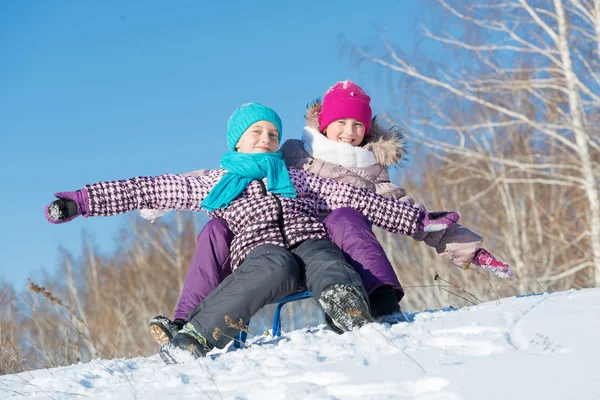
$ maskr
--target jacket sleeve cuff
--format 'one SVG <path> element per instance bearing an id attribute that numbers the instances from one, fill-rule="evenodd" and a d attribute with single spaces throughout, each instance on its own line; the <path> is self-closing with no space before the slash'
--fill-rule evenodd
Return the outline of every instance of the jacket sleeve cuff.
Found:
<path id="1" fill-rule="evenodd" d="M 87 189 L 84 188 L 79 191 L 78 207 L 79 207 L 80 214 L 85 218 L 89 217 L 90 212 L 89 197 Z"/>

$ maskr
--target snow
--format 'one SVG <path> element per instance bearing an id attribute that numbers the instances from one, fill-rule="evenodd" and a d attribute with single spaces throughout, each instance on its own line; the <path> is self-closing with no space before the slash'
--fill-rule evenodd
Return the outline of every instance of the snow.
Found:
<path id="1" fill-rule="evenodd" d="M 212 357 L 167 367 L 157 355 L 146 358 L 95 360 L 88 363 L 0 377 L 0 398 L 5 399 L 135 399 L 401 399 L 579 399 L 600 399 L 600 386 L 596 380 L 600 363 L 600 289 L 585 289 L 504 299 L 467 308 L 420 312 L 410 316 L 411 322 L 394 325 L 371 324 L 340 336 L 321 325 L 290 332 L 279 338 L 261 336 L 249 341 L 250 347 L 238 350 L 232 348 L 211 352 Z"/>

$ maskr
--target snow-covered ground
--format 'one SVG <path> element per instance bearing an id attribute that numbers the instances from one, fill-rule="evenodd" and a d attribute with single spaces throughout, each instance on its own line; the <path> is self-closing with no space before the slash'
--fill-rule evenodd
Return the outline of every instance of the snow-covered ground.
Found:
<path id="1" fill-rule="evenodd" d="M 600 399 L 600 288 L 505 299 L 463 309 L 419 313 L 411 316 L 414 321 L 393 326 L 373 324 L 343 335 L 337 335 L 321 326 L 291 332 L 277 339 L 265 337 L 255 338 L 248 349 L 213 352 L 214 357 L 185 364 L 166 366 L 158 356 L 128 359 L 98 360 L 83 364 L 0 377 L 0 399 L 71 399 L 78 398 L 111 399 L 410 399 Z"/>

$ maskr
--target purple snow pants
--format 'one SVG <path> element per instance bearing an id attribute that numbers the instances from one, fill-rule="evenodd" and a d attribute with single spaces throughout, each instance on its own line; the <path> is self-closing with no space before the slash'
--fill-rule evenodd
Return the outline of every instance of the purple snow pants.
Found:
<path id="1" fill-rule="evenodd" d="M 378 287 L 386 285 L 391 286 L 396 289 L 398 301 L 403 297 L 404 292 L 390 262 L 372 230 L 372 225 L 361 213 L 349 208 L 342 208 L 333 211 L 323 221 L 330 238 L 344 253 L 349 262 L 359 274 L 369 295 Z M 207 223 L 197 238 L 197 246 L 174 317 L 185 319 L 188 313 L 197 305 L 231 273 L 229 249 L 234 235 L 229 229 L 227 224 L 224 220 L 213 219 Z"/>

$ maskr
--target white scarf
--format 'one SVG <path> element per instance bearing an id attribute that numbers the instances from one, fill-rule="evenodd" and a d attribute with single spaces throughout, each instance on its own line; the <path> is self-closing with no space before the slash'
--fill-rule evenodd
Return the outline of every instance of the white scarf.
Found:
<path id="1" fill-rule="evenodd" d="M 304 144 L 304 149 L 311 157 L 346 167 L 355 167 L 362 168 L 371 166 L 377 164 L 374 154 L 372 152 L 361 147 L 355 147 L 348 143 L 340 142 L 328 139 L 322 134 L 313 128 L 306 126 L 303 131 L 302 140 Z"/>

